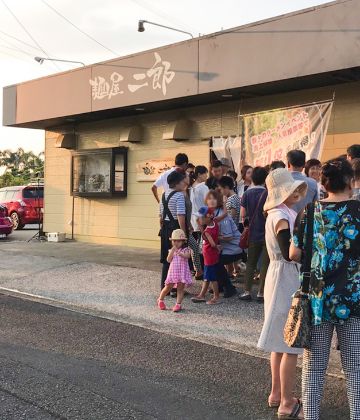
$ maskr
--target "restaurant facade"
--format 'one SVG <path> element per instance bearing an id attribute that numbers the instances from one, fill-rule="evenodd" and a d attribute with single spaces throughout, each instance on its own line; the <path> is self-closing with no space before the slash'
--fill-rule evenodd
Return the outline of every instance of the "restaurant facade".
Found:
<path id="1" fill-rule="evenodd" d="M 153 248 L 159 247 L 158 233 L 159 227 L 158 206 L 151 192 L 152 183 L 160 173 L 173 165 L 174 156 L 180 152 L 186 153 L 192 163 L 209 165 L 213 141 L 217 138 L 241 138 L 243 134 L 242 115 L 268 110 L 332 101 L 333 105 L 321 157 L 324 160 L 344 153 L 349 145 L 360 142 L 360 33 L 358 27 L 360 19 L 360 2 L 353 0 L 340 0 L 317 7 L 140 53 L 4 88 L 3 125 L 17 127 L 40 128 L 45 129 L 45 177 L 44 232 L 65 232 L 67 237 L 82 241 Z"/>

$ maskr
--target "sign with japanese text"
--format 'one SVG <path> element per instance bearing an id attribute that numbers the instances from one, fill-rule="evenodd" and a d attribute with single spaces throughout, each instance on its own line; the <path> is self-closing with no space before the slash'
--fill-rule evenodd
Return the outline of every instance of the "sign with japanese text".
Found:
<path id="1" fill-rule="evenodd" d="M 136 180 L 144 182 L 148 181 L 152 182 L 156 180 L 162 173 L 174 166 L 174 158 L 167 158 L 169 159 L 153 160 L 149 160 L 138 162 L 136 165 Z"/>
<path id="2" fill-rule="evenodd" d="M 140 104 L 195 94 L 197 90 L 197 68 L 195 60 L 196 56 L 196 49 L 192 44 L 188 46 L 177 46 L 172 49 L 165 49 L 157 51 L 150 51 L 143 54 L 119 59 L 104 63 L 94 65 L 88 83 L 91 93 L 91 102 L 93 111 Z"/>
<path id="3" fill-rule="evenodd" d="M 154 55 L 154 64 L 149 69 L 145 70 L 141 73 L 134 73 L 130 82 L 126 82 L 123 75 L 116 71 L 112 72 L 108 80 L 101 76 L 97 76 L 93 79 L 90 79 L 89 82 L 92 88 L 92 96 L 93 100 L 98 100 L 106 98 L 109 100 L 114 96 L 124 94 L 126 90 L 132 94 L 140 89 L 149 88 L 155 90 L 159 88 L 163 96 L 166 96 L 167 90 L 167 85 L 171 83 L 175 76 L 175 72 L 170 70 L 171 63 L 162 59 L 159 53 L 155 52 Z"/>
<path id="4" fill-rule="evenodd" d="M 255 166 L 265 166 L 275 160 L 281 160 L 286 162 L 286 155 L 288 151 L 295 149 L 303 150 L 306 154 L 306 159 L 315 158 L 319 159 L 321 155 L 329 123 L 333 102 L 330 101 L 321 103 L 302 106 L 292 108 L 280 109 L 257 113 L 243 116 L 244 124 L 244 161 L 248 164 Z"/>
<path id="5" fill-rule="evenodd" d="M 100 111 L 128 107 L 133 107 L 149 110 L 154 108 L 152 104 L 176 98 L 181 98 L 198 94 L 199 75 L 198 56 L 198 43 L 190 41 L 111 60 L 53 75 L 18 85 L 14 88 L 10 87 L 5 90 L 5 98 L 10 110 L 6 111 L 5 120 L 17 124 L 59 118 L 68 117 Z M 208 77 L 207 73 L 201 77 Z M 152 105 L 148 109 L 146 104 Z"/>

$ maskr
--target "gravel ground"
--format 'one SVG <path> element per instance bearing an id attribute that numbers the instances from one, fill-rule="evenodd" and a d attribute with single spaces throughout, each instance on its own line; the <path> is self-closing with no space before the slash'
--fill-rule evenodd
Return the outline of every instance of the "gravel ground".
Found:
<path id="1" fill-rule="evenodd" d="M 66 264 L 61 260 L 55 258 L 31 257 L 22 257 L 21 262 L 15 255 L 7 255 L 6 261 L 0 262 L 0 286 L 75 305 L 81 308 L 94 310 L 111 314 L 119 319 L 125 319 L 135 324 L 162 331 L 170 330 L 180 335 L 209 340 L 219 345 L 227 344 L 241 347 L 245 346 L 255 347 L 261 329 L 263 306 L 256 303 L 244 303 L 235 298 L 225 300 L 219 305 L 210 307 L 203 304 L 192 304 L 188 296 L 184 304 L 184 312 L 180 314 L 174 314 L 170 311 L 163 312 L 156 309 L 156 299 L 159 287 L 159 275 L 151 271 L 123 267 L 119 268 L 91 263 Z M 174 300 L 170 298 L 166 301 L 170 307 L 174 304 Z"/>

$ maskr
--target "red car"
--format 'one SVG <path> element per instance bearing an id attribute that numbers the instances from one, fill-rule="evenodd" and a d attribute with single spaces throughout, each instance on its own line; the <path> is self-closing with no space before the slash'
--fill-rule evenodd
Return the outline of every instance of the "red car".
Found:
<path id="1" fill-rule="evenodd" d="M 8 216 L 7 208 L 4 206 L 0 205 L 0 238 L 3 238 L 7 236 L 12 233 L 13 229 L 13 224 L 11 220 Z"/>
<path id="2" fill-rule="evenodd" d="M 0 203 L 7 208 L 8 216 L 10 217 L 13 224 L 13 228 L 16 230 L 22 229 L 27 224 L 32 224 L 42 222 L 43 214 L 43 195 L 44 191 L 43 186 L 31 185 L 26 186 L 19 186 L 5 187 L 0 189 Z"/>

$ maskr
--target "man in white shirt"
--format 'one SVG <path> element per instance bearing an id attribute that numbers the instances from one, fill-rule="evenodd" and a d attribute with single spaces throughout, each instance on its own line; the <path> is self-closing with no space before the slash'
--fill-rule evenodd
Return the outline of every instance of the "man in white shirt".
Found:
<path id="1" fill-rule="evenodd" d="M 196 167 L 194 173 L 195 177 L 195 181 L 190 189 L 190 198 L 192 205 L 192 209 L 191 224 L 194 231 L 199 233 L 200 229 L 197 222 L 199 209 L 205 205 L 205 198 L 209 190 L 205 183 L 208 175 L 208 169 L 204 166 L 200 165 Z"/>
<path id="2" fill-rule="evenodd" d="M 175 158 L 175 166 L 168 170 L 162 173 L 157 179 L 152 186 L 152 193 L 159 204 L 160 200 L 158 193 L 158 188 L 162 188 L 164 192 L 167 192 L 169 189 L 167 178 L 173 171 L 177 170 L 181 171 L 185 173 L 189 161 L 187 155 L 182 153 L 178 153 Z"/>

